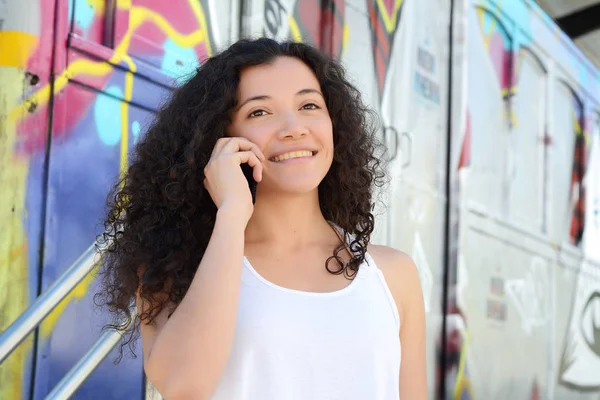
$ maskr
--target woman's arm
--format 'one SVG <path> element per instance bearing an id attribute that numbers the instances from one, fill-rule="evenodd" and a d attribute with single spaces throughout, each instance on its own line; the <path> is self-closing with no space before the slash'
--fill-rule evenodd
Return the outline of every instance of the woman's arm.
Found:
<path id="1" fill-rule="evenodd" d="M 244 235 L 245 223 L 235 212 L 223 209 L 218 212 L 214 230 L 201 262 L 188 291 L 171 316 L 166 318 L 173 307 L 167 307 L 159 314 L 154 325 L 142 324 L 141 328 L 144 353 L 144 367 L 147 377 L 166 400 L 190 399 L 209 399 L 219 382 L 232 345 L 237 312 L 244 245 Z"/>
<path id="2" fill-rule="evenodd" d="M 417 268 L 413 261 L 405 254 L 398 262 L 400 269 L 403 270 L 402 295 L 398 294 L 402 299 L 403 318 L 401 322 L 400 338 L 402 347 L 402 361 L 400 373 L 400 399 L 427 400 L 426 354 L 425 337 L 426 332 L 424 302 L 420 280 Z"/>
<path id="3" fill-rule="evenodd" d="M 148 378 L 166 400 L 190 399 L 209 399 L 217 386 L 227 361 L 232 344 L 237 313 L 242 262 L 243 258 L 245 221 L 234 212 L 227 209 L 223 209 L 218 212 L 214 230 L 204 255 L 188 291 L 171 316 L 166 318 L 173 307 L 166 307 L 156 319 L 156 323 L 151 325 L 142 324 L 141 329 L 144 354 L 144 366 Z M 143 305 L 138 297 L 138 308 Z"/>
<path id="4" fill-rule="evenodd" d="M 218 385 L 232 346 L 237 315 L 242 265 L 243 261 L 245 228 L 253 212 L 252 194 L 240 165 L 247 164 L 253 169 L 254 178 L 258 183 L 262 178 L 262 163 L 266 159 L 256 144 L 241 138 L 222 138 L 217 141 L 210 159 L 204 170 L 205 176 L 204 185 L 218 209 L 216 220 L 209 242 L 186 295 L 169 318 L 167 314 L 175 308 L 172 304 L 164 309 L 152 325 L 143 324 L 141 329 L 145 361 L 144 365 L 147 376 L 163 397 L 169 400 L 188 399 L 201 400 L 210 398 Z M 144 310 L 144 302 L 138 299 L 138 306 Z"/>
<path id="5" fill-rule="evenodd" d="M 400 340 L 402 348 L 402 356 L 400 374 L 400 399 L 423 400 L 428 399 L 427 388 L 425 334 L 425 316 L 423 296 L 417 267 L 409 256 L 392 248 L 372 245 L 368 249 L 373 255 L 377 264 L 382 271 L 396 303 L 400 317 Z"/>

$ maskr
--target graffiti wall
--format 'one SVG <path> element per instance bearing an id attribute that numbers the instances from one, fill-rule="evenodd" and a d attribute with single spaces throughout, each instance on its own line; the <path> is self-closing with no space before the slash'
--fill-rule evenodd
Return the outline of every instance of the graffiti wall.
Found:
<path id="1" fill-rule="evenodd" d="M 128 153 L 170 88 L 213 52 L 218 40 L 229 41 L 232 29 L 230 5 L 185 0 L 166 3 L 161 1 L 28 0 L 0 4 L 0 119 L 2 138 L 0 165 L 2 186 L 9 189 L 3 193 L 1 210 L 0 273 L 0 330 L 9 325 L 39 293 L 43 291 L 91 245 L 100 230 L 105 198 L 110 186 L 126 166 Z M 0 366 L 0 399 L 43 398 L 98 339 L 104 319 L 93 306 L 94 280 L 90 275 L 52 313 L 37 332 Z M 125 359 L 115 367 L 113 353 L 78 391 L 76 398 L 97 399 L 142 398 L 143 374 L 140 359 Z M 48 80 L 52 71 L 56 79 Z"/>
<path id="2" fill-rule="evenodd" d="M 469 0 L 455 6 L 455 58 L 460 58 L 451 80 L 465 90 L 453 93 L 453 123 L 451 223 L 452 240 L 451 249 L 447 342 L 446 393 L 448 398 L 499 398 L 600 399 L 598 387 L 598 295 L 600 265 L 597 251 L 599 190 L 596 184 L 599 103 L 598 90 L 600 83 L 597 70 L 532 1 L 505 2 L 488 0 Z"/>
<path id="3" fill-rule="evenodd" d="M 462 0 L 451 3 L 443 0 L 249 0 L 245 1 L 183 0 L 27 0 L 0 4 L 0 183 L 4 189 L 0 202 L 0 330 L 4 329 L 93 242 L 100 229 L 105 197 L 111 185 L 127 166 L 129 153 L 169 91 L 212 54 L 242 36 L 264 36 L 310 42 L 342 61 L 367 104 L 379 114 L 379 136 L 386 145 L 390 184 L 378 196 L 375 241 L 410 253 L 419 268 L 427 314 L 427 371 L 431 399 L 445 386 L 444 398 L 467 399 L 541 398 L 556 399 L 600 399 L 600 252 L 600 117 L 598 72 L 531 0 Z M 93 306 L 94 278 L 84 280 L 0 368 L 0 399 L 43 398 L 96 341 L 106 318 Z M 125 358 L 118 366 L 112 365 L 112 353 L 75 395 L 78 399 L 143 399 L 145 383 L 140 359 Z M 452 52 L 448 34 L 453 14 Z"/>
<path id="4" fill-rule="evenodd" d="M 41 179 L 31 180 L 33 176 L 43 177 L 46 163 L 44 152 L 48 127 L 48 112 L 38 107 L 39 102 L 49 102 L 50 92 L 39 90 L 48 85 L 51 70 L 53 3 L 48 1 L 25 1 L 23 5 L 4 2 L 0 5 L 0 96 L 0 183 L 3 189 L 0 201 L 0 332 L 19 316 L 37 295 L 41 229 L 40 214 L 42 210 L 44 184 Z M 0 399 L 18 399 L 26 397 L 31 380 L 31 367 L 35 344 L 31 335 L 0 367 Z M 21 121 L 34 115 L 38 116 L 25 132 L 20 126 Z M 40 91 L 35 102 L 26 100 L 32 93 Z M 39 138 L 32 147 L 25 144 L 33 137 Z"/>

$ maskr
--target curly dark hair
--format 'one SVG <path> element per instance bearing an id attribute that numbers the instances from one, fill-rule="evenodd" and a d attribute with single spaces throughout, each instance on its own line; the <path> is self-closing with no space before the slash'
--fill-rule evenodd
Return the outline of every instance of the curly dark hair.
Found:
<path id="1" fill-rule="evenodd" d="M 129 343 L 134 356 L 132 344 L 137 337 L 139 322 L 151 323 L 169 302 L 176 305 L 180 303 L 189 287 L 207 246 L 215 223 L 217 209 L 203 183 L 205 166 L 218 139 L 225 136 L 238 100 L 237 89 L 243 68 L 270 63 L 280 56 L 296 57 L 310 67 L 319 81 L 333 125 L 334 155 L 331 167 L 319 187 L 320 208 L 325 218 L 339 227 L 344 237 L 353 237 L 349 244 L 351 259 L 346 264 L 338 254 L 346 247 L 341 243 L 324 264 L 331 274 L 344 274 L 351 279 L 363 261 L 374 225 L 373 207 L 374 203 L 373 188 L 384 183 L 383 165 L 377 151 L 381 147 L 376 138 L 376 119 L 368 118 L 375 115 L 363 104 L 359 91 L 345 78 L 345 71 L 339 63 L 310 45 L 292 42 L 279 43 L 273 40 L 263 38 L 237 42 L 221 53 L 206 60 L 184 84 L 176 89 L 134 149 L 128 171 L 115 185 L 108 196 L 107 215 L 104 221 L 105 232 L 98 240 L 104 244 L 102 278 L 103 287 L 95 298 L 117 318 L 108 326 L 131 334 L 123 344 Z M 130 307 L 138 289 L 141 297 L 149 305 L 137 316 Z"/>

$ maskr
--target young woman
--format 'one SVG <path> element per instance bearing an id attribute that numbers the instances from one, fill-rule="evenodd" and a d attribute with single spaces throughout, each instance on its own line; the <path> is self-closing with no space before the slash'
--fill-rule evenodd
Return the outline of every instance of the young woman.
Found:
<path id="1" fill-rule="evenodd" d="M 106 253 L 104 300 L 116 314 L 120 312 L 140 322 L 146 376 L 166 399 L 304 400 L 323 399 L 357 400 L 426 399 L 424 306 L 417 269 L 408 256 L 396 250 L 368 244 L 374 227 L 372 189 L 382 178 L 375 154 L 375 137 L 358 91 L 346 80 L 341 65 L 306 44 L 260 40 L 239 42 L 205 62 L 191 79 L 176 91 L 137 146 L 127 175 L 114 189 L 106 223 L 112 241 Z M 138 318 L 129 313 L 130 301 L 137 298 Z"/>

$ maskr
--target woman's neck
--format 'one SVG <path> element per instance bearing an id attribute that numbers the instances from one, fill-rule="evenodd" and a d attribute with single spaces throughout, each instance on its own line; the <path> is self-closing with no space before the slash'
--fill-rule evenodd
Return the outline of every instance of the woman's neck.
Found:
<path id="1" fill-rule="evenodd" d="M 330 236 L 333 232 L 321 211 L 319 204 L 318 191 L 304 194 L 284 194 L 278 193 L 270 196 L 266 194 L 257 197 L 253 214 L 246 227 L 246 242 L 258 242 L 265 243 L 282 248 L 293 247 L 303 247 L 304 244 L 313 243 L 321 238 Z"/>

